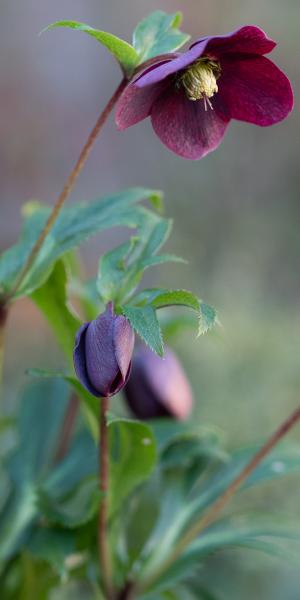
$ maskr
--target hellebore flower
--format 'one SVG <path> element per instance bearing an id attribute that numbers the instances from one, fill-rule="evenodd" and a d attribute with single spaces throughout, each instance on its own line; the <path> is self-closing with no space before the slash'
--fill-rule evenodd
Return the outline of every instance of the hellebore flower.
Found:
<path id="1" fill-rule="evenodd" d="M 139 347 L 132 361 L 132 370 L 130 378 L 124 390 L 126 401 L 133 414 L 140 419 L 147 419 L 161 417 L 172 417 L 181 420 L 187 419 L 191 411 L 193 402 L 192 393 L 189 383 L 180 363 L 172 351 L 166 347 L 164 358 L 160 358 L 145 346 Z"/>
<path id="2" fill-rule="evenodd" d="M 176 53 L 163 57 L 150 67 L 137 75 L 126 87 L 117 105 L 116 124 L 121 131 L 150 116 L 154 131 L 165 145 L 175 153 L 185 158 L 198 159 L 217 148 L 224 135 L 230 120 L 235 119 L 263 126 L 272 125 L 284 119 L 293 108 L 293 94 L 290 83 L 282 71 L 264 55 L 272 51 L 276 44 L 260 29 L 254 26 L 246 26 L 226 35 L 201 38 L 193 44 L 186 53 Z"/>
<path id="3" fill-rule="evenodd" d="M 105 312 L 99 315 L 95 320 L 83 324 L 76 336 L 74 352 L 74 365 L 77 376 L 84 387 L 92 394 L 97 397 L 106 397 L 114 395 L 121 390 L 128 380 L 131 368 L 131 361 L 134 344 L 134 333 L 130 324 L 124 316 L 114 314 L 112 303 L 109 303 Z"/>

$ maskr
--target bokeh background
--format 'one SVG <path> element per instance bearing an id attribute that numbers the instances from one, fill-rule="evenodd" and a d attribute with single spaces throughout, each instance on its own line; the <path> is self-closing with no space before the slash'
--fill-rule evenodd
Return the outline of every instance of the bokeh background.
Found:
<path id="1" fill-rule="evenodd" d="M 130 40 L 131 32 L 139 19 L 158 7 L 170 13 L 182 9 L 184 16 L 183 29 L 196 38 L 202 35 L 224 33 L 246 23 L 259 25 L 279 43 L 272 57 L 285 71 L 294 85 L 296 101 L 294 113 L 287 121 L 268 129 L 232 122 L 225 141 L 217 151 L 199 162 L 186 162 L 166 150 L 154 135 L 148 121 L 122 133 L 117 132 L 112 119 L 106 126 L 79 181 L 70 201 L 88 200 L 135 184 L 164 189 L 167 214 L 174 217 L 174 233 L 168 245 L 169 250 L 188 259 L 189 265 L 163 269 L 149 282 L 191 289 L 218 308 L 222 325 L 216 332 L 198 340 L 189 330 L 176 341 L 176 346 L 193 383 L 197 404 L 194 412 L 199 424 L 213 423 L 224 432 L 224 439 L 229 447 L 263 439 L 299 403 L 300 379 L 300 260 L 299 152 L 300 148 L 299 95 L 300 78 L 299 61 L 300 0 L 184 0 L 161 0 L 159 4 L 151 0 L 0 0 L 0 187 L 1 193 L 0 252 L 15 241 L 20 230 L 22 204 L 33 197 L 53 204 L 89 130 L 120 78 L 119 70 L 111 56 L 94 40 L 78 32 L 60 30 L 37 35 L 50 22 L 67 18 L 82 21 Z M 203 571 L 203 578 L 212 581 L 219 600 L 270 600 L 299 600 L 300 576 L 297 567 L 255 554 L 240 551 L 224 554 L 210 561 Z M 34 307 L 27 301 L 19 301 L 12 310 L 7 335 L 5 370 L 5 395 L 7 403 L 13 405 L 19 390 L 26 382 L 25 369 L 31 366 L 42 367 L 61 366 L 62 358 L 46 325 Z M 252 496 L 249 505 L 299 516 L 300 480 L 295 476 L 279 484 L 272 484 L 259 495 Z M 83 253 L 88 275 L 94 275 L 100 253 L 112 245 L 112 235 L 103 235 L 85 246 Z M 300 429 L 292 435 L 300 441 Z"/>

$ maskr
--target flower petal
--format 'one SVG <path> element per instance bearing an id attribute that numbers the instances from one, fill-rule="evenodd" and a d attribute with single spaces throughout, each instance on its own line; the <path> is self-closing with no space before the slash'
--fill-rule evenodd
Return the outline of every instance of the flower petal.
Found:
<path id="1" fill-rule="evenodd" d="M 93 385 L 101 396 L 107 396 L 111 394 L 111 387 L 112 383 L 119 374 L 119 367 L 115 355 L 113 339 L 113 309 L 111 305 L 108 305 L 107 310 L 89 324 L 86 334 L 86 341 L 85 345 L 86 357 L 86 365 L 88 376 Z"/>
<path id="2" fill-rule="evenodd" d="M 229 119 L 219 115 L 217 110 L 205 109 L 204 102 L 201 100 L 194 102 L 188 99 L 183 89 L 176 90 L 174 87 L 169 89 L 159 97 L 153 106 L 151 113 L 151 119 L 154 130 L 163 143 L 171 150 L 180 156 L 190 159 L 199 159 L 215 149 L 220 143 L 225 133 Z M 212 100 L 213 106 L 218 100 L 218 94 Z"/>
<path id="3" fill-rule="evenodd" d="M 117 104 L 115 120 L 117 126 L 119 130 L 123 130 L 137 123 L 146 118 L 150 115 L 151 109 L 154 102 L 160 94 L 166 87 L 166 82 L 161 82 L 145 88 L 138 88 L 134 83 L 130 84 L 126 87 Z"/>
<path id="4" fill-rule="evenodd" d="M 73 355 L 75 371 L 80 381 L 88 390 L 92 395 L 99 396 L 98 391 L 94 388 L 89 379 L 86 364 L 85 347 L 86 333 L 90 323 L 88 322 L 82 325 L 78 331 L 76 335 L 74 351 Z"/>
<path id="5" fill-rule="evenodd" d="M 227 53 L 241 54 L 248 53 L 258 55 L 262 55 L 271 52 L 277 44 L 272 39 L 268 38 L 263 30 L 253 25 L 248 25 L 227 34 L 218 36 L 211 36 L 206 38 L 202 38 L 191 45 L 191 49 L 198 45 L 202 45 L 205 40 L 206 44 L 206 53 L 214 56 L 219 57 Z"/>
<path id="6" fill-rule="evenodd" d="M 192 391 L 188 380 L 179 361 L 172 351 L 167 348 L 163 358 L 153 354 L 145 364 L 145 375 L 152 387 L 153 392 L 160 401 L 167 414 L 177 419 L 182 420 L 186 419 L 189 415 L 192 409 L 193 401 Z"/>
<path id="7" fill-rule="evenodd" d="M 222 75 L 218 82 L 220 99 L 227 108 L 227 113 L 229 117 L 262 126 L 268 126 L 283 120 L 293 108 L 293 94 L 290 82 L 283 72 L 266 57 L 247 57 L 231 59 L 227 57 L 221 61 Z"/>
<path id="8" fill-rule="evenodd" d="M 121 373 L 123 380 L 123 385 L 128 375 L 134 346 L 134 342 L 135 338 L 134 332 L 128 320 L 124 316 L 120 315 L 115 318 L 114 324 L 113 339 L 115 354 L 119 369 Z"/>
<path id="9" fill-rule="evenodd" d="M 188 66 L 201 56 L 205 50 L 208 41 L 206 40 L 200 42 L 194 47 L 190 49 L 186 52 L 178 56 L 172 60 L 159 65 L 147 71 L 143 74 L 135 81 L 135 85 L 139 87 L 145 87 L 162 81 L 171 75 L 183 69 Z"/>

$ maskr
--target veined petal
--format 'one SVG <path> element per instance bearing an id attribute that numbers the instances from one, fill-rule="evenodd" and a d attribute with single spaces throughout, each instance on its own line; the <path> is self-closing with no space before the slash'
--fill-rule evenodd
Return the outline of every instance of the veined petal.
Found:
<path id="1" fill-rule="evenodd" d="M 115 354 L 119 369 L 121 373 L 123 379 L 123 383 L 126 381 L 130 367 L 132 354 L 133 353 L 135 336 L 132 328 L 128 320 L 124 316 L 120 315 L 115 318 L 114 324 L 113 339 Z"/>
<path id="2" fill-rule="evenodd" d="M 193 102 L 188 99 L 183 89 L 178 90 L 170 88 L 160 96 L 154 104 L 151 113 L 151 119 L 154 130 L 163 143 L 171 150 L 182 157 L 190 159 L 199 159 L 215 149 L 220 143 L 225 133 L 229 119 L 219 115 L 217 110 L 205 109 L 204 102 L 201 100 Z M 212 100 L 213 105 L 218 102 L 218 94 Z"/>
<path id="3" fill-rule="evenodd" d="M 128 85 L 125 89 L 118 102 L 116 109 L 116 114 L 115 118 L 116 124 L 119 130 L 123 130 L 141 121 L 149 116 L 154 102 L 157 98 L 164 90 L 167 82 L 163 81 L 163 82 L 154 84 L 145 88 L 140 88 L 136 86 L 134 82 Z"/>
<path id="4" fill-rule="evenodd" d="M 113 339 L 113 314 L 111 306 L 108 306 L 105 312 L 90 323 L 86 333 L 85 347 L 86 353 L 86 362 L 87 372 L 89 379 L 97 390 L 100 396 L 108 396 L 111 392 L 111 385 L 119 373 L 119 367 L 115 355 Z"/>
<path id="5" fill-rule="evenodd" d="M 268 38 L 264 31 L 258 27 L 252 25 L 248 25 L 227 34 L 216 36 L 212 36 L 205 38 L 201 38 L 199 41 L 192 44 L 191 48 L 201 45 L 205 40 L 206 44 L 206 53 L 218 57 L 228 53 L 239 54 L 248 54 L 262 55 L 271 52 L 277 44 L 272 39 Z"/>
<path id="6" fill-rule="evenodd" d="M 135 81 L 135 85 L 139 87 L 145 87 L 162 81 L 171 75 L 185 68 L 191 64 L 204 53 L 208 41 L 206 40 L 200 42 L 186 52 L 178 56 L 172 60 L 159 65 L 144 73 Z"/>
<path id="7" fill-rule="evenodd" d="M 76 335 L 74 351 L 73 355 L 75 372 L 78 378 L 91 394 L 98 396 L 101 394 L 95 389 L 90 381 L 87 370 L 85 349 L 86 345 L 86 333 L 90 323 L 88 322 L 82 325 L 78 331 Z"/>
<path id="8" fill-rule="evenodd" d="M 293 94 L 290 82 L 283 72 L 273 63 L 265 57 L 244 57 L 232 58 L 224 57 L 221 63 L 222 75 L 218 82 L 219 88 L 218 95 L 227 109 L 227 114 L 232 118 L 263 126 L 268 126 L 281 121 L 289 114 L 293 107 Z"/>

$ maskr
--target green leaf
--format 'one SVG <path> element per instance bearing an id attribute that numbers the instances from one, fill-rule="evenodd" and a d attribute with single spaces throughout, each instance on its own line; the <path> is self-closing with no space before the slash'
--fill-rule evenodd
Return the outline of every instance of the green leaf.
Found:
<path id="1" fill-rule="evenodd" d="M 167 254 L 161 255 L 156 254 L 168 237 L 171 230 L 172 222 L 155 214 L 148 211 L 144 214 L 144 218 L 140 223 L 137 235 L 133 237 L 127 242 L 107 253 L 100 259 L 97 285 L 98 291 L 104 303 L 106 303 L 111 300 L 118 304 L 123 304 L 131 297 L 142 277 L 145 270 L 151 267 L 167 262 L 185 262 L 177 256 Z"/>
<path id="2" fill-rule="evenodd" d="M 152 306 L 157 309 L 177 305 L 186 306 L 198 312 L 200 311 L 200 302 L 198 298 L 192 293 L 188 291 L 184 290 L 162 290 L 159 294 L 154 297 L 151 302 Z"/>
<path id="3" fill-rule="evenodd" d="M 141 63 L 158 55 L 170 53 L 178 49 L 190 39 L 189 35 L 182 32 L 178 29 L 181 23 L 181 13 L 167 14 L 162 11 L 158 10 L 153 12 L 139 23 L 136 28 L 133 35 L 133 45 L 139 56 L 139 62 Z"/>
<path id="4" fill-rule="evenodd" d="M 230 459 L 216 469 L 213 474 L 199 480 L 199 484 L 194 487 L 192 496 L 184 503 L 180 501 L 171 523 L 167 523 L 167 530 L 164 526 L 162 539 L 157 550 L 152 549 L 149 561 L 151 568 L 167 557 L 183 533 L 209 506 L 215 502 L 253 456 L 257 448 L 247 448 L 232 455 Z M 246 482 L 242 489 L 246 489 L 250 487 L 288 474 L 300 469 L 300 445 L 287 444 L 273 452 L 258 466 L 256 470 Z M 154 547 L 152 540 L 150 548 Z"/>
<path id="5" fill-rule="evenodd" d="M 56 495 L 52 496 L 44 490 L 40 490 L 38 501 L 39 508 L 43 515 L 49 522 L 69 528 L 77 528 L 91 521 L 98 512 L 101 494 L 100 494 L 98 478 L 96 474 L 90 475 L 82 479 L 79 484 L 72 488 L 71 492 L 58 497 Z"/>
<path id="6" fill-rule="evenodd" d="M 81 325 L 80 321 L 73 312 L 67 300 L 66 286 L 67 282 L 67 276 L 65 263 L 61 260 L 56 263 L 50 276 L 44 284 L 31 295 L 32 299 L 46 318 L 54 331 L 56 336 L 69 360 L 72 360 L 75 337 L 77 331 Z"/>
<path id="7" fill-rule="evenodd" d="M 138 307 L 127 305 L 121 307 L 122 312 L 127 318 L 136 332 L 152 350 L 160 356 L 163 356 L 163 344 L 160 327 L 155 311 L 152 306 Z"/>
<path id="8" fill-rule="evenodd" d="M 109 252 L 105 254 L 100 258 L 97 282 L 97 288 L 99 293 L 105 304 L 110 301 L 116 302 L 120 294 L 120 287 L 124 285 L 123 281 L 127 276 L 127 265 L 126 261 L 132 252 L 135 246 L 139 241 L 137 237 L 131 237 L 129 241 L 121 245 Z"/>
<path id="9" fill-rule="evenodd" d="M 198 335 L 204 334 L 218 322 L 216 310 L 212 307 L 203 303 L 194 293 L 184 290 L 166 290 L 153 288 L 151 289 L 146 289 L 134 296 L 132 300 L 132 304 L 139 306 L 151 305 L 153 308 L 157 309 L 175 306 L 185 306 L 197 311 L 199 318 L 199 322 Z"/>
<path id="10" fill-rule="evenodd" d="M 67 556 L 74 554 L 76 550 L 74 535 L 70 532 L 57 529 L 44 528 L 35 530 L 29 541 L 28 547 L 31 554 L 37 558 L 48 562 L 51 566 L 61 577 L 66 576 L 67 572 L 66 563 Z"/>
<path id="11" fill-rule="evenodd" d="M 218 319 L 217 312 L 214 308 L 202 302 L 201 301 L 200 306 L 199 327 L 198 331 L 198 335 L 204 334 L 215 326 L 215 325 L 219 323 Z"/>
<path id="12" fill-rule="evenodd" d="M 159 199 L 159 192 L 143 188 L 133 188 L 88 204 L 77 204 L 63 209 L 45 241 L 39 255 L 15 297 L 31 293 L 49 277 L 53 265 L 62 255 L 78 246 L 91 236 L 102 230 L 118 226 L 137 228 L 143 224 L 151 212 L 144 207 L 135 205 L 145 199 L 155 205 Z M 50 208 L 42 206 L 35 202 L 27 204 L 24 209 L 25 221 L 20 241 L 0 256 L 0 291 L 8 293 L 13 286 L 16 278 L 23 266 L 30 253 L 32 248 L 45 224 L 50 213 Z"/>
<path id="13" fill-rule="evenodd" d="M 38 378 L 55 379 L 60 379 L 65 381 L 70 384 L 79 397 L 82 402 L 82 408 L 92 435 L 95 441 L 98 441 L 99 435 L 99 400 L 88 392 L 81 384 L 76 377 L 60 371 L 48 371 L 43 369 L 33 368 L 27 370 L 27 375 Z"/>
<path id="14" fill-rule="evenodd" d="M 150 589 L 159 590 L 171 585 L 188 577 L 203 560 L 212 553 L 230 547 L 239 547 L 259 549 L 268 553 L 271 550 L 279 544 L 280 539 L 300 541 L 300 529 L 298 524 L 293 523 L 289 520 L 280 519 L 267 515 L 260 517 L 245 515 L 239 518 L 228 519 L 221 521 L 210 527 L 207 531 L 202 533 L 162 575 Z M 292 556 L 295 559 L 296 554 L 287 552 L 286 557 L 289 560 Z M 272 543 L 268 542 L 268 538 L 272 539 Z M 283 558 L 283 552 L 279 553 Z"/>
<path id="15" fill-rule="evenodd" d="M 137 51 L 127 42 L 110 33 L 95 29 L 83 23 L 81 23 L 74 21 L 66 20 L 64 21 L 59 21 L 49 25 L 42 31 L 45 31 L 61 27 L 69 28 L 83 32 L 94 38 L 108 49 L 117 60 L 126 73 L 130 74 L 132 72 L 139 61 L 139 57 Z"/>
<path id="16" fill-rule="evenodd" d="M 111 514 L 115 512 L 119 507 L 124 499 L 132 492 L 135 487 L 147 479 L 150 475 L 156 463 L 157 454 L 155 440 L 151 429 L 143 423 L 124 419 L 117 419 L 109 424 L 110 462 L 110 479 L 111 483 L 109 495 L 109 502 Z"/>
<path id="17" fill-rule="evenodd" d="M 19 442 L 18 448 L 11 457 L 7 465 L 7 471 L 13 483 L 13 489 L 6 502 L 0 518 L 0 534 L 1 538 L 0 553 L 0 564 L 12 556 L 22 543 L 26 536 L 30 527 L 37 515 L 37 482 L 48 470 L 52 462 L 57 445 L 57 438 L 60 431 L 60 427 L 67 405 L 67 386 L 62 382 L 57 381 L 50 386 L 44 382 L 27 387 L 21 400 L 21 408 L 18 426 Z"/>

